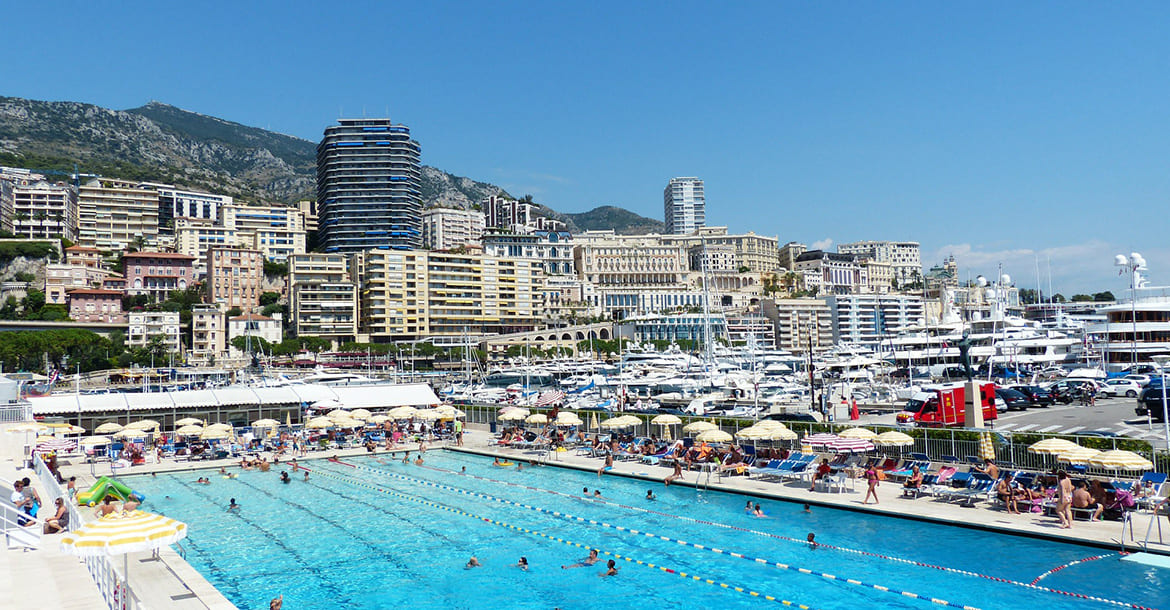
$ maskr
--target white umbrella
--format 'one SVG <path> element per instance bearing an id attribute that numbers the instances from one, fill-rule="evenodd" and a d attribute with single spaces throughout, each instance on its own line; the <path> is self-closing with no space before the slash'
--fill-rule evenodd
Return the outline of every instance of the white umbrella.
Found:
<path id="1" fill-rule="evenodd" d="M 108 445 L 112 442 L 110 437 L 106 436 L 91 436 L 83 439 L 78 443 L 82 447 L 102 446 Z"/>
<path id="2" fill-rule="evenodd" d="M 914 444 L 914 439 L 904 433 L 896 431 L 888 431 L 877 436 L 873 441 L 875 445 L 886 446 L 897 446 L 899 447 L 910 446 Z"/>
<path id="3" fill-rule="evenodd" d="M 216 440 L 228 438 L 231 434 L 230 430 L 219 429 L 208 427 L 201 432 L 199 436 L 200 440 Z"/>
<path id="4" fill-rule="evenodd" d="M 324 417 L 318 417 L 320 418 L 315 418 L 306 423 L 305 426 L 308 429 L 326 429 L 335 426 L 334 420 Z"/>
<path id="5" fill-rule="evenodd" d="M 701 442 L 718 443 L 724 443 L 732 441 L 732 436 L 728 433 L 722 430 L 717 429 L 701 431 L 694 439 Z"/>
<path id="6" fill-rule="evenodd" d="M 327 415 L 330 419 L 353 419 L 350 412 L 343 409 L 335 409 L 337 410 L 330 411 Z"/>
<path id="7" fill-rule="evenodd" d="M 767 435 L 762 438 L 773 441 L 787 440 L 786 441 L 796 440 L 798 437 L 797 433 L 786 427 L 781 428 L 774 428 L 768 431 Z"/>
<path id="8" fill-rule="evenodd" d="M 94 431 L 96 434 L 109 434 L 118 432 L 122 430 L 123 426 L 114 422 L 100 424 Z"/>
<path id="9" fill-rule="evenodd" d="M 204 420 L 192 417 L 186 417 L 188 418 L 183 418 L 176 421 L 175 425 L 179 427 L 190 425 L 197 425 L 201 426 L 204 424 Z"/>
<path id="10" fill-rule="evenodd" d="M 554 423 L 559 426 L 580 426 L 585 424 L 575 413 L 569 412 L 559 412 Z"/>
<path id="11" fill-rule="evenodd" d="M 679 424 L 683 421 L 678 416 L 671 414 L 662 414 L 655 417 L 651 420 L 651 424 L 664 425 L 674 425 Z"/>
<path id="12" fill-rule="evenodd" d="M 525 422 L 531 424 L 545 424 L 549 421 L 546 415 L 542 413 L 537 413 L 527 416 L 524 420 Z"/>
<path id="13" fill-rule="evenodd" d="M 718 426 L 710 422 L 702 420 L 695 421 L 688 424 L 683 427 L 683 431 L 689 433 L 699 433 L 705 431 L 718 429 Z"/>
<path id="14" fill-rule="evenodd" d="M 27 433 L 34 432 L 38 433 L 44 431 L 45 427 L 41 424 L 37 422 L 22 422 L 8 428 L 7 431 L 13 433 Z"/>
<path id="15" fill-rule="evenodd" d="M 176 543 L 187 536 L 187 527 L 184 523 L 159 515 L 136 510 L 130 513 L 114 513 L 82 525 L 73 531 L 63 534 L 60 544 L 63 551 L 82 557 L 109 557 L 119 555 L 124 555 L 124 578 L 128 581 L 129 553 L 158 549 Z"/>
<path id="16" fill-rule="evenodd" d="M 144 439 L 146 435 L 146 431 L 129 428 L 126 428 L 114 434 L 113 437 L 117 439 Z"/>
<path id="17" fill-rule="evenodd" d="M 251 422 L 252 427 L 257 428 L 275 428 L 280 426 L 280 422 L 276 420 L 272 419 L 262 419 Z"/>
<path id="18" fill-rule="evenodd" d="M 215 423 L 207 426 L 204 428 L 211 429 L 230 431 L 234 428 L 231 424 L 223 423 Z"/>
<path id="19" fill-rule="evenodd" d="M 359 408 L 354 410 L 350 412 L 351 418 L 355 419 L 364 420 L 368 419 L 371 415 L 370 411 L 366 409 Z"/>
<path id="20" fill-rule="evenodd" d="M 373 415 L 369 419 L 365 420 L 370 423 L 377 424 L 381 424 L 392 419 L 386 415 Z"/>
<path id="21" fill-rule="evenodd" d="M 526 419 L 529 415 L 529 411 L 525 409 L 512 409 L 498 416 L 498 420 L 503 421 L 521 421 Z"/>
<path id="22" fill-rule="evenodd" d="M 389 410 L 388 416 L 397 420 L 412 418 L 417 411 L 417 409 L 409 406 L 402 406 Z"/>
<path id="23" fill-rule="evenodd" d="M 1151 461 L 1134 452 L 1123 450 L 1112 450 L 1103 452 L 1088 459 L 1089 465 L 1112 470 L 1149 470 L 1154 467 Z"/>
<path id="24" fill-rule="evenodd" d="M 433 409 L 426 409 L 422 410 L 415 411 L 414 417 L 426 421 L 432 421 L 440 419 L 444 416 L 441 413 Z"/>
<path id="25" fill-rule="evenodd" d="M 127 424 L 126 428 L 149 431 L 158 429 L 161 425 L 156 420 L 145 419 L 144 420 L 140 420 Z"/>
<path id="26" fill-rule="evenodd" d="M 180 435 L 189 436 L 200 435 L 205 429 L 201 426 L 192 424 L 188 424 L 176 429 L 175 434 Z"/>
<path id="27" fill-rule="evenodd" d="M 871 430 L 864 428 L 855 427 L 844 430 L 837 435 L 842 438 L 849 438 L 867 440 L 873 440 L 879 435 Z"/>

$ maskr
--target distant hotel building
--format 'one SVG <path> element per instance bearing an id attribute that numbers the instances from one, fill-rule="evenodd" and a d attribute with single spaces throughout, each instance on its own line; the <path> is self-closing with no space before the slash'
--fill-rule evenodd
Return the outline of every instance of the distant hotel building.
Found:
<path id="1" fill-rule="evenodd" d="M 11 206 L 12 213 L 8 216 L 11 225 L 10 229 L 15 235 L 32 239 L 40 239 L 64 237 L 76 241 L 78 234 L 78 206 L 77 191 L 70 185 L 39 181 L 29 184 L 12 184 L 8 202 L 3 207 Z"/>
<path id="2" fill-rule="evenodd" d="M 922 273 L 922 267 L 920 251 L 920 244 L 916 242 L 862 241 L 852 243 L 840 244 L 837 249 L 839 253 L 848 254 L 874 262 L 887 264 L 892 267 L 893 279 L 897 280 L 899 286 L 912 283 L 921 279 Z"/>
<path id="3" fill-rule="evenodd" d="M 83 246 L 105 250 L 123 251 L 131 244 L 138 242 L 149 248 L 157 245 L 159 222 L 159 192 L 133 182 L 100 178 L 91 180 L 81 185 L 78 195 L 79 221 L 78 243 Z"/>
<path id="4" fill-rule="evenodd" d="M 314 336 L 339 342 L 354 340 L 358 331 L 357 286 L 351 278 L 348 256 L 341 254 L 306 253 L 293 255 L 289 259 L 289 284 L 291 321 L 297 336 Z"/>
<path id="5" fill-rule="evenodd" d="M 124 254 L 122 260 L 128 295 L 149 295 L 152 301 L 159 302 L 166 300 L 170 292 L 185 290 L 195 282 L 193 263 L 194 257 L 181 254 L 161 252 L 137 252 Z"/>
<path id="6" fill-rule="evenodd" d="M 320 242 L 326 252 L 352 252 L 382 248 L 409 249 L 421 247 L 422 242 L 422 206 L 420 184 L 420 145 L 410 138 L 409 127 L 394 124 L 388 119 L 339 119 L 339 125 L 327 127 L 317 149 L 317 183 Z"/>
<path id="7" fill-rule="evenodd" d="M 665 230 L 666 234 L 687 234 L 705 226 L 705 201 L 703 181 L 695 177 L 672 178 L 664 191 L 664 202 Z"/>
<path id="8" fill-rule="evenodd" d="M 444 250 L 481 243 L 480 239 L 484 232 L 484 214 L 478 211 L 452 208 L 432 208 L 425 211 L 422 218 L 422 231 L 424 247 L 433 250 Z"/>
<path id="9" fill-rule="evenodd" d="M 130 347 L 147 347 L 151 339 L 156 336 L 161 338 L 168 351 L 178 352 L 181 348 L 180 333 L 180 312 L 142 312 L 129 312 L 128 317 L 128 331 L 126 345 Z"/>

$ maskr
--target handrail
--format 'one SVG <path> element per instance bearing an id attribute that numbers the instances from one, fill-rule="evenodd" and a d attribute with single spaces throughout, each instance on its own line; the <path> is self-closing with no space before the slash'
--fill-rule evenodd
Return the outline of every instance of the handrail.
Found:
<path id="1" fill-rule="evenodd" d="M 38 548 L 42 537 L 42 530 L 38 527 L 32 527 L 22 526 L 19 522 L 21 518 L 28 519 L 35 522 L 32 517 L 27 516 L 14 506 L 6 502 L 0 502 L 0 523 L 2 523 L 2 529 L 0 529 L 7 540 L 10 536 L 10 532 L 17 531 L 27 535 L 36 541 L 31 548 Z M 5 494 L 10 493 L 6 490 L 0 490 L 0 492 Z"/>

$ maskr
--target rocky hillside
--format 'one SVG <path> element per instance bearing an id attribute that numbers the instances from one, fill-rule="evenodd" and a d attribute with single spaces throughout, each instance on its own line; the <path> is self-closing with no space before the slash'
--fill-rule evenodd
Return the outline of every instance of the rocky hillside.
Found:
<path id="1" fill-rule="evenodd" d="M 76 102 L 48 102 L 0 96 L 0 164 L 70 174 L 77 168 L 80 172 L 120 178 L 163 182 L 228 194 L 247 202 L 288 203 L 315 196 L 316 142 L 248 126 L 154 102 L 124 112 Z M 468 207 L 491 195 L 509 195 L 498 186 L 450 174 L 435 167 L 422 167 L 422 192 L 425 206 Z M 582 214 L 562 214 L 546 209 L 545 214 L 565 221 L 573 230 L 609 228 L 625 233 L 653 230 L 662 223 L 608 205 Z"/>

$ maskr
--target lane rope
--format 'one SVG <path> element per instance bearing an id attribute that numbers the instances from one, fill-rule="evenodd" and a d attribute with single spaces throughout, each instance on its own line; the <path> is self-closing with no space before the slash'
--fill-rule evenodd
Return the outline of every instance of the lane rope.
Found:
<path id="1" fill-rule="evenodd" d="M 1126 602 L 1043 586 L 1038 583 L 1047 573 L 1029 583 L 985 574 L 867 551 L 817 542 L 819 548 L 827 549 L 947 572 L 1080 599 L 1085 599 L 1135 610 L 1156 610 L 1149 607 L 1130 602 Z M 634 511 L 681 520 L 689 522 L 742 532 L 807 546 L 807 541 L 777 534 L 723 523 L 710 521 L 624 504 L 603 498 L 585 498 L 576 495 L 488 477 L 432 466 L 423 465 L 422 467 L 435 471 L 467 477 L 478 480 L 579 500 L 587 499 L 597 503 L 602 503 Z M 1114 554 L 1105 554 L 1092 559 L 1106 558 Z M 1080 560 L 1069 565 L 1073 565 L 1086 561 Z M 358 468 L 352 464 L 344 464 L 351 467 Z M 1053 570 L 1058 571 L 1066 566 Z"/>
<path id="2" fill-rule="evenodd" d="M 360 487 L 480 521 L 500 527 L 541 537 L 551 541 L 588 550 L 597 548 L 563 538 L 554 536 L 538 531 L 495 520 L 446 505 L 392 490 L 349 477 L 317 469 L 316 474 L 355 486 Z M 805 610 L 813 610 L 810 606 L 782 599 L 737 586 L 648 562 L 635 559 L 629 556 L 598 549 L 601 554 L 628 562 L 651 568 L 692 581 L 704 583 L 746 594 L 758 598 Z"/>
<path id="3" fill-rule="evenodd" d="M 1056 567 L 1043 573 L 1033 580 L 1031 584 L 1035 585 L 1040 581 L 1050 575 L 1056 573 L 1072 566 L 1093 561 L 1112 556 L 1117 555 L 1117 553 L 1110 553 L 1108 554 L 1098 555 L 1084 558 L 1067 563 Z"/>
<path id="4" fill-rule="evenodd" d="M 829 580 L 843 582 L 864 588 L 887 592 L 914 599 L 928 600 L 934 604 L 968 610 L 980 610 L 975 607 L 881 585 L 835 575 L 797 566 L 687 541 L 651 532 L 637 530 L 560 511 L 551 510 L 498 497 L 483 493 L 476 492 L 365 466 L 342 464 L 349 467 L 379 475 L 389 476 L 409 483 L 418 484 L 525 509 L 571 521 L 585 523 L 635 536 L 646 537 L 748 561 L 761 565 L 818 577 Z"/>

